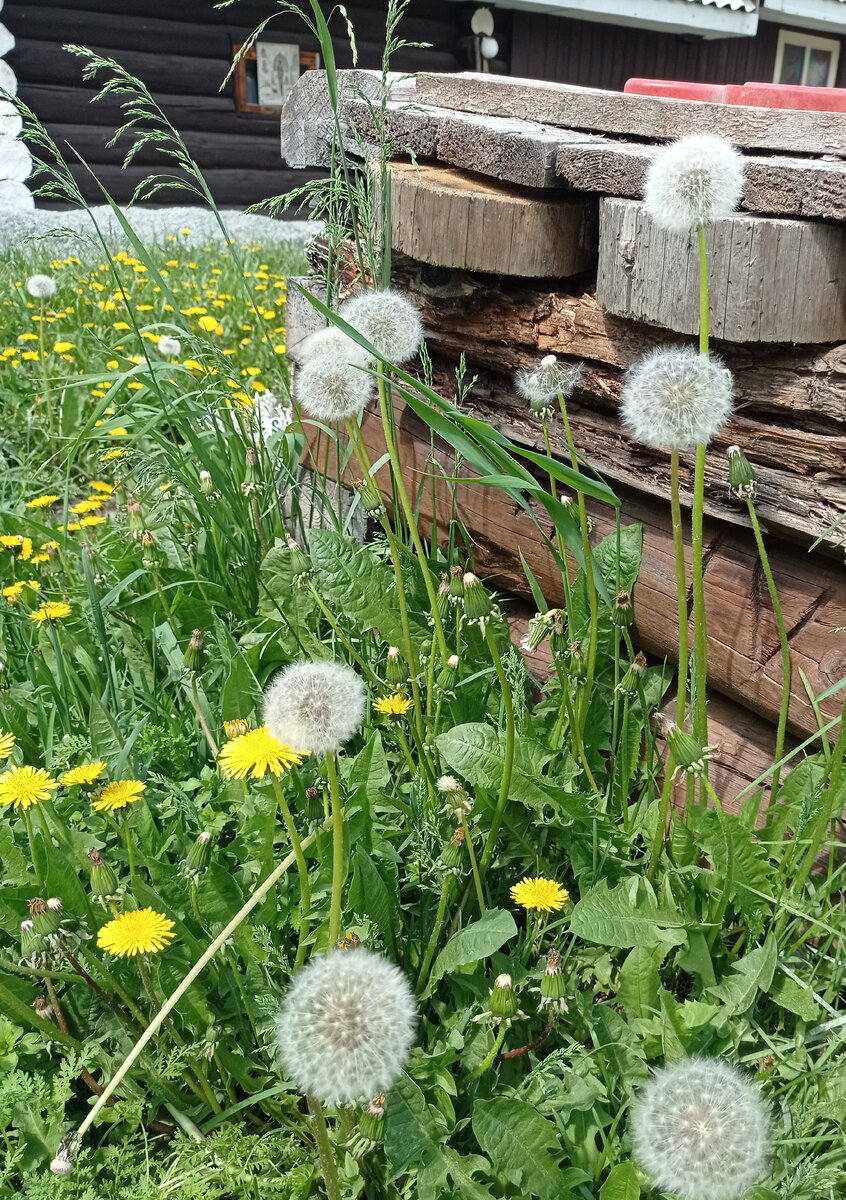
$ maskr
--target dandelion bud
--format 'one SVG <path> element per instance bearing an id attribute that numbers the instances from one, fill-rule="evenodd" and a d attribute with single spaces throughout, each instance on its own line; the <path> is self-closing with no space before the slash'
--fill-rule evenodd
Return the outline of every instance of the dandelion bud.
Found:
<path id="1" fill-rule="evenodd" d="M 367 480 L 356 480 L 353 485 L 359 496 L 362 505 L 369 516 L 376 519 L 384 515 L 385 509 L 381 494 L 378 487 L 372 479 L 368 478 Z"/>
<path id="2" fill-rule="evenodd" d="M 208 869 L 211 853 L 211 834 L 204 830 L 197 837 L 191 847 L 184 865 L 184 873 L 190 879 L 195 880 Z"/>
<path id="3" fill-rule="evenodd" d="M 128 499 L 126 505 L 126 510 L 128 522 L 128 527 L 133 541 L 140 542 L 142 538 L 144 530 L 144 525 L 140 505 L 133 499 Z"/>
<path id="4" fill-rule="evenodd" d="M 449 597 L 455 604 L 464 598 L 464 591 L 463 572 L 461 566 L 454 566 L 450 568 L 449 585 Z"/>
<path id="5" fill-rule="evenodd" d="M 555 658 L 569 653 L 569 647 L 564 614 L 559 609 L 549 610 L 552 617 L 552 624 L 550 636 L 550 647 Z"/>
<path id="6" fill-rule="evenodd" d="M 739 446 L 733 445 L 728 448 L 729 472 L 729 481 L 730 491 L 739 498 L 754 501 L 757 493 L 757 475 L 754 469 Z"/>
<path id="7" fill-rule="evenodd" d="M 569 656 L 568 673 L 570 678 L 578 685 L 583 684 L 586 678 L 587 672 L 587 662 L 580 641 L 574 641 L 569 648 Z"/>
<path id="8" fill-rule="evenodd" d="M 306 790 L 306 818 L 308 825 L 309 833 L 325 820 L 325 814 L 322 795 L 319 788 L 311 787 Z"/>
<path id="9" fill-rule="evenodd" d="M 92 897 L 94 901 L 103 907 L 116 902 L 121 898 L 121 891 L 116 873 L 110 865 L 102 857 L 96 849 L 92 849 L 89 853 L 91 868 L 90 878 Z"/>
<path id="10" fill-rule="evenodd" d="M 529 620 L 526 634 L 521 640 L 521 647 L 528 653 L 534 653 L 549 635 L 553 623 L 555 610 L 542 613 L 537 613 Z"/>
<path id="11" fill-rule="evenodd" d="M 736 208 L 743 194 L 744 182 L 743 158 L 726 140 L 717 136 L 705 134 L 685 136 L 657 151 L 648 169 L 644 190 L 644 206 L 648 214 L 660 227 L 676 233 L 683 233 L 729 217 Z"/>
<path id="12" fill-rule="evenodd" d="M 439 673 L 436 682 L 436 686 L 442 694 L 451 694 L 453 690 L 458 676 L 459 660 L 458 655 L 451 655 Z"/>
<path id="13" fill-rule="evenodd" d="M 53 278 L 42 274 L 37 274 L 28 278 L 26 282 L 26 290 L 33 298 L 41 300 L 50 298 L 56 293 L 57 287 L 56 283 Z"/>
<path id="14" fill-rule="evenodd" d="M 318 755 L 335 752 L 357 732 L 363 720 L 365 711 L 365 694 L 362 682 L 350 667 L 334 661 L 305 661 L 292 664 L 278 674 L 266 692 L 264 704 L 264 721 L 273 737 L 298 752 Z"/>
<path id="15" fill-rule="evenodd" d="M 276 1043 L 284 1069 L 300 1091 L 325 1103 L 348 1107 L 388 1091 L 407 1063 L 416 1024 L 416 1008 L 412 991 L 402 971 L 383 957 L 360 946 L 349 950 L 335 950 L 312 959 L 294 978 L 276 1021 Z"/>
<path id="16" fill-rule="evenodd" d="M 631 1129 L 635 1158 L 652 1180 L 656 1191 L 673 1194 L 683 1200 L 739 1200 L 768 1173 L 770 1161 L 771 1118 L 757 1088 L 741 1071 L 718 1058 L 687 1057 L 658 1070 L 636 1096 L 631 1112 Z"/>
<path id="17" fill-rule="evenodd" d="M 50 1172 L 58 1176 L 70 1176 L 73 1171 L 73 1160 L 76 1143 L 76 1134 L 73 1130 L 63 1138 L 58 1147 L 56 1155 L 50 1164 Z"/>
<path id="18" fill-rule="evenodd" d="M 612 619 L 614 624 L 620 627 L 626 627 L 632 624 L 634 617 L 634 611 L 632 599 L 630 593 L 626 590 L 622 590 L 616 595 L 612 611 Z"/>
<path id="19" fill-rule="evenodd" d="M 664 726 L 664 735 L 676 766 L 675 773 L 680 772 L 700 777 L 705 771 L 707 761 L 713 758 L 719 749 L 715 746 L 702 746 L 692 735 L 681 729 L 675 722 L 671 721 Z"/>
<path id="20" fill-rule="evenodd" d="M 457 827 L 448 842 L 443 846 L 439 860 L 438 865 L 444 874 L 452 874 L 459 877 L 462 873 L 462 851 L 465 839 L 463 827 Z"/>
<path id="21" fill-rule="evenodd" d="M 351 350 L 340 353 L 328 353 L 309 360 L 298 373 L 296 383 L 297 398 L 305 411 L 316 420 L 331 422 L 360 418 L 373 393 L 373 378 L 366 369 L 369 360 L 365 352 L 350 341 Z"/>
<path id="22" fill-rule="evenodd" d="M 622 696 L 631 696 L 637 694 L 640 682 L 646 666 L 646 656 L 640 651 L 635 657 L 634 661 L 630 664 L 623 678 L 618 685 L 617 690 Z"/>
<path id="23" fill-rule="evenodd" d="M 485 624 L 490 617 L 493 607 L 492 599 L 476 575 L 471 572 L 466 572 L 463 577 L 464 596 L 463 603 L 465 616 L 469 624 L 478 623 L 483 633 Z"/>
<path id="24" fill-rule="evenodd" d="M 243 736 L 250 731 L 250 722 L 244 719 L 239 718 L 223 722 L 224 731 L 228 740 L 234 740 L 239 737 Z"/>
<path id="25" fill-rule="evenodd" d="M 403 294 L 391 289 L 378 291 L 368 290 L 346 302 L 339 310 L 339 316 L 364 336 L 384 359 L 391 363 L 400 364 L 409 360 L 418 352 L 423 335 L 422 323 L 418 310 Z"/>
<path id="26" fill-rule="evenodd" d="M 621 413 L 623 422 L 635 439 L 652 448 L 684 451 L 709 442 L 729 419 L 732 408 L 732 376 L 715 355 L 700 355 L 691 346 L 671 349 L 657 349 L 642 357 L 626 372 L 621 395 Z"/>
<path id="27" fill-rule="evenodd" d="M 151 531 L 145 529 L 141 536 L 141 544 L 143 552 L 142 557 L 142 563 L 145 570 L 153 572 L 158 568 L 159 562 L 158 555 L 155 546 L 155 540 Z"/>
<path id="28" fill-rule="evenodd" d="M 408 671 L 402 660 L 399 649 L 394 646 L 389 646 L 386 657 L 386 674 L 388 683 L 394 688 L 400 688 L 408 682 Z"/>
<path id="29" fill-rule="evenodd" d="M 582 364 L 560 364 L 555 355 L 551 354 L 543 357 L 536 366 L 518 371 L 515 377 L 515 386 L 518 393 L 529 402 L 532 412 L 539 416 L 549 416 L 552 410 L 552 402 L 559 396 L 565 399 L 571 395 L 581 379 L 583 368 Z"/>
<path id="30" fill-rule="evenodd" d="M 41 1019 L 46 1020 L 51 1020 L 53 1016 L 53 1010 L 47 998 L 39 995 L 35 999 L 33 1003 L 33 1007 L 37 1016 Z"/>
<path id="31" fill-rule="evenodd" d="M 181 342 L 177 339 L 168 335 L 162 335 L 158 340 L 156 347 L 159 353 L 164 357 L 171 358 L 180 357 L 182 349 Z"/>
<path id="32" fill-rule="evenodd" d="M 286 540 L 290 555 L 293 581 L 296 586 L 301 586 L 311 573 L 311 563 L 307 556 L 290 534 L 286 533 Z"/>
<path id="33" fill-rule="evenodd" d="M 206 470 L 201 470 L 199 474 L 199 480 L 202 493 L 208 497 L 214 495 L 214 484 L 210 472 Z"/>
<path id="34" fill-rule="evenodd" d="M 198 674 L 202 670 L 203 660 L 203 639 L 202 632 L 198 629 L 193 629 L 191 637 L 188 646 L 183 657 L 184 665 L 187 672 L 192 675 Z"/>
<path id="35" fill-rule="evenodd" d="M 20 927 L 20 960 L 22 964 L 34 962 L 41 945 L 41 939 L 34 929 L 34 923 L 32 919 L 21 922 Z"/>
<path id="36" fill-rule="evenodd" d="M 384 1094 L 379 1094 L 367 1105 L 360 1117 L 357 1129 L 348 1141 L 347 1146 L 353 1156 L 359 1158 L 371 1152 L 382 1142 L 384 1135 L 384 1117 L 386 1106 L 386 1098 Z"/>
<path id="37" fill-rule="evenodd" d="M 54 934 L 59 930 L 61 919 L 58 914 L 61 909 L 61 902 L 56 909 L 49 901 L 36 897 L 29 901 L 29 910 L 33 923 L 33 931 L 38 938 Z"/>
<path id="38" fill-rule="evenodd" d="M 517 1015 L 517 999 L 513 989 L 511 976 L 507 974 L 501 974 L 496 978 L 490 997 L 490 1010 L 493 1017 L 493 1023 L 498 1024 L 504 1020 L 509 1021 Z"/>
<path id="39" fill-rule="evenodd" d="M 550 1008 L 565 1014 L 568 1010 L 564 997 L 565 983 L 562 971 L 561 953 L 556 949 L 552 949 L 547 954 L 544 974 L 541 981 L 540 993 L 541 997 L 539 1005 L 539 1009 Z"/>
<path id="40" fill-rule="evenodd" d="M 457 822 L 472 811 L 473 802 L 460 782 L 454 775 L 443 775 L 436 782 L 436 787 L 444 801 L 441 811 L 447 815 L 453 821 Z"/>

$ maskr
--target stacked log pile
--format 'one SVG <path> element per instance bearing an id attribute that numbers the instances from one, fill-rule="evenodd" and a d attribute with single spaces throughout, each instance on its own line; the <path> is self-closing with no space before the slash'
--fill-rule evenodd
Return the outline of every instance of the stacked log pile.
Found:
<path id="1" fill-rule="evenodd" d="M 767 536 L 794 659 L 791 731 L 806 738 L 819 723 L 799 672 L 818 697 L 846 676 L 846 598 L 843 585 L 846 497 L 846 139 L 846 114 L 750 108 L 631 95 L 484 75 L 423 75 L 390 82 L 387 102 L 373 105 L 373 75 L 342 72 L 341 131 L 349 151 L 364 160 L 375 151 L 380 124 L 391 148 L 393 282 L 412 296 L 421 308 L 439 390 L 453 396 L 455 367 L 462 352 L 477 380 L 467 403 L 519 444 L 542 449 L 542 430 L 512 387 L 513 371 L 548 353 L 585 362 L 584 378 L 570 409 L 574 438 L 586 461 L 608 480 L 621 498 L 623 520 L 643 523 L 645 557 L 635 595 L 636 636 L 647 651 L 674 659 L 676 602 L 669 517 L 669 457 L 630 442 L 617 417 L 622 370 L 652 346 L 690 343 L 698 312 L 695 238 L 659 235 L 639 203 L 646 168 L 659 141 L 689 132 L 715 132 L 727 137 L 745 153 L 747 184 L 741 210 L 709 231 L 710 310 L 714 347 L 734 374 L 737 412 L 710 450 L 706 480 L 706 601 L 709 611 L 709 685 L 754 713 L 774 722 L 780 701 L 781 673 L 777 635 L 746 512 L 728 495 L 725 448 L 741 444 L 759 474 L 758 512 Z M 504 589 L 526 592 L 521 553 L 553 603 L 562 600 L 559 574 L 530 519 L 493 488 L 458 485 L 457 508 L 474 541 L 475 559 Z M 323 166 L 328 157 L 326 88 L 319 73 L 300 81 L 283 116 L 283 154 L 292 166 Z M 413 492 L 431 468 L 430 432 L 399 405 L 404 460 Z M 290 289 L 288 349 L 313 327 L 314 311 Z M 612 512 L 592 506 L 597 538 L 613 528 Z M 832 693 L 818 707 L 828 721 L 838 715 L 843 697 Z M 447 476 L 455 465 L 450 446 L 438 445 L 434 456 Z M 693 456 L 683 462 L 683 502 L 689 504 Z M 435 470 L 435 489 L 422 489 L 425 505 L 448 490 Z M 760 724 L 725 718 L 760 742 Z M 563 428 L 551 425 L 553 451 L 564 457 Z M 351 292 L 359 283 L 350 263 L 341 286 Z M 378 425 L 365 418 L 365 437 L 378 444 Z"/>

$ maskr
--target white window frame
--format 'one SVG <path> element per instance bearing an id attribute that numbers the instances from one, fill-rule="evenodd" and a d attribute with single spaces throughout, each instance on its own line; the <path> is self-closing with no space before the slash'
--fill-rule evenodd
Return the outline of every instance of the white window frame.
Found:
<path id="1" fill-rule="evenodd" d="M 779 33 L 775 66 L 773 77 L 775 83 L 779 83 L 783 62 L 785 44 L 801 46 L 807 50 L 812 49 L 821 49 L 831 51 L 831 59 L 826 86 L 833 87 L 836 81 L 840 50 L 841 44 L 839 40 L 815 36 L 804 32 L 791 29 L 781 29 Z M 810 56 L 805 54 L 802 77 L 802 85 L 805 84 Z"/>

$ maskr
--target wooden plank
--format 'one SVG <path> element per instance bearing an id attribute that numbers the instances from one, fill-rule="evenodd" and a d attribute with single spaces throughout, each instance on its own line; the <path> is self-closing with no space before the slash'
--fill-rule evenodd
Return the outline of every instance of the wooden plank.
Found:
<path id="1" fill-rule="evenodd" d="M 707 132 L 723 136 L 740 148 L 777 150 L 794 154 L 846 154 L 846 114 L 737 107 L 710 103 L 630 95 L 612 91 L 486 74 L 464 73 L 454 75 L 421 73 L 416 83 L 421 103 L 496 116 L 522 117 L 529 112 L 536 121 L 572 129 L 653 139 L 672 139 L 685 134 Z"/>
<path id="2" fill-rule="evenodd" d="M 281 118 L 281 156 L 291 168 L 329 167 L 332 160 L 332 145 L 335 134 L 335 122 L 329 99 L 326 71 L 312 71 L 303 74 L 293 88 L 283 108 Z M 375 102 L 379 101 L 382 88 L 381 75 L 371 71 L 343 71 L 338 77 L 339 110 L 343 108 L 348 97 Z M 414 93 L 413 85 L 406 85 L 395 75 L 388 75 L 389 94 L 403 100 L 411 98 Z M 348 135 L 346 141 L 348 150 L 354 152 L 359 148 Z"/>
<path id="3" fill-rule="evenodd" d="M 391 245 L 419 261 L 438 266 L 522 277 L 567 277 L 587 269 L 593 261 L 596 224 L 593 204 L 565 196 L 533 192 L 448 168 L 399 163 L 391 163 Z"/>

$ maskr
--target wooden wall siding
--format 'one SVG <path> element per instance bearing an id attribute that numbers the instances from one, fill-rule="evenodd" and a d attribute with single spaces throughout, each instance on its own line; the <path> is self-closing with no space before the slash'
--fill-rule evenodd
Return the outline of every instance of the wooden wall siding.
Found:
<path id="1" fill-rule="evenodd" d="M 739 83 L 750 81 L 772 82 L 780 25 L 760 22 L 755 38 L 739 37 L 706 40 L 701 38 L 519 11 L 513 13 L 511 75 L 610 89 L 622 89 L 627 79 L 634 77 L 663 78 L 700 82 Z M 846 87 L 846 53 L 841 49 L 837 85 Z"/>
<path id="2" fill-rule="evenodd" d="M 90 104 L 93 88 L 81 80 L 82 61 L 61 48 L 66 43 L 81 44 L 115 59 L 144 82 L 180 132 L 204 173 L 217 203 L 237 208 L 289 190 L 320 173 L 305 174 L 284 168 L 279 157 L 279 118 L 236 113 L 232 81 L 220 90 L 231 60 L 232 44 L 242 43 L 259 22 L 277 10 L 271 0 L 243 0 L 236 6 L 221 11 L 209 0 L 76 0 L 6 0 L 3 18 L 18 41 L 10 61 L 19 80 L 19 95 L 41 119 L 61 148 L 69 142 L 88 162 L 117 201 L 124 203 L 154 164 L 171 170 L 151 148 L 143 152 L 128 171 L 119 170 L 128 141 L 110 150 L 105 145 L 121 119 L 116 103 Z M 457 69 L 458 20 L 455 8 L 443 0 L 413 0 L 401 30 L 405 39 L 432 43 L 431 50 L 410 48 L 397 54 L 394 65 L 400 71 Z M 359 66 L 379 68 L 384 38 L 384 4 L 378 0 L 352 0 L 346 7 L 356 32 Z M 265 37 L 280 41 L 293 41 L 309 52 L 319 49 L 305 24 L 292 14 L 282 13 L 269 24 Z M 353 65 L 342 20 L 336 15 L 333 26 L 335 54 L 340 68 Z M 70 166 L 89 202 L 102 197 L 83 167 Z M 186 192 L 171 191 L 155 197 L 159 204 L 189 202 Z"/>

